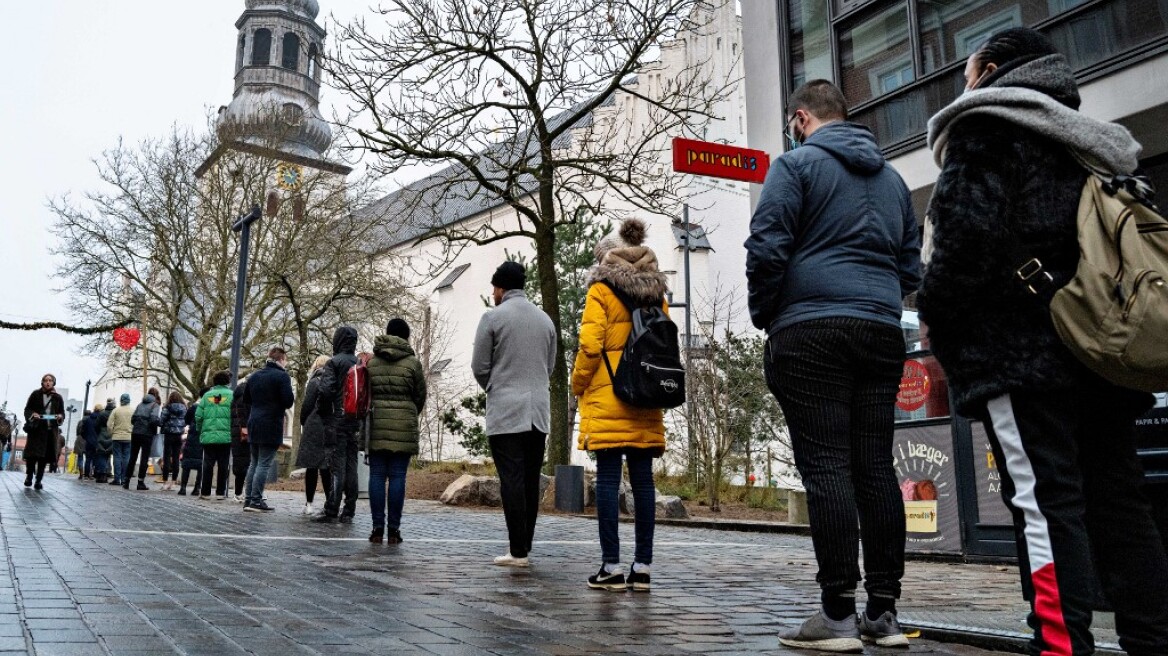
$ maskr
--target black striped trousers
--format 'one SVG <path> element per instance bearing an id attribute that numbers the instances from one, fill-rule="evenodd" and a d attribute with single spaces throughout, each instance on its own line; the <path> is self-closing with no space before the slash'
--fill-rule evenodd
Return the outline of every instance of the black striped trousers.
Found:
<path id="1" fill-rule="evenodd" d="M 893 466 L 894 405 L 905 361 L 905 342 L 899 326 L 852 318 L 828 318 L 797 323 L 774 334 L 768 342 L 765 370 L 768 386 L 782 407 L 788 423 L 796 464 L 806 489 L 813 544 L 819 568 L 817 580 L 827 594 L 854 590 L 859 579 L 859 540 L 863 538 L 865 586 L 869 596 L 899 598 L 904 566 L 905 524 L 904 509 Z"/>

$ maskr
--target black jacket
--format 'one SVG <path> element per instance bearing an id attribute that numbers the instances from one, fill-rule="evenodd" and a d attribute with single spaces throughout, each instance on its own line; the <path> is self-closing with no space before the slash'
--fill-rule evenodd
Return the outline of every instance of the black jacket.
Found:
<path id="1" fill-rule="evenodd" d="M 333 339 L 334 355 L 323 368 L 318 390 L 319 394 L 317 402 L 318 410 L 322 418 L 334 417 L 339 418 L 343 416 L 343 397 L 344 383 L 350 369 L 358 362 L 355 352 L 358 339 L 358 332 L 353 327 L 343 326 L 336 330 Z"/>
<path id="2" fill-rule="evenodd" d="M 282 367 L 273 362 L 268 362 L 264 367 L 249 376 L 243 395 L 245 403 L 251 406 L 247 424 L 249 442 L 258 446 L 277 447 L 283 444 L 285 412 L 294 405 L 294 394 L 290 376 Z"/>
<path id="3" fill-rule="evenodd" d="M 781 156 L 768 173 L 745 245 L 747 252 L 748 303 L 753 325 L 771 334 L 796 323 L 823 318 L 846 317 L 869 320 L 901 327 L 902 299 L 917 290 L 920 280 L 920 232 L 906 184 L 895 170 L 887 164 L 871 132 L 862 126 L 838 121 L 819 128 L 803 146 Z"/>
<path id="4" fill-rule="evenodd" d="M 1087 173 L 1060 144 L 1010 122 L 990 116 L 969 116 L 952 125 L 943 167 L 929 208 L 933 249 L 918 299 L 921 321 L 927 325 L 928 342 L 945 371 L 960 413 L 980 417 L 986 401 L 1006 393 L 1029 389 L 1054 390 L 1100 381 L 1068 351 L 1055 332 L 1046 302 L 1025 289 L 1015 278 L 1020 256 L 1038 258 L 1054 279 L 1052 289 L 1065 285 L 1076 270 L 1079 258 L 1076 219 L 1078 204 Z M 1076 109 L 1080 102 L 1075 82 L 1069 75 L 1064 79 L 1035 79 L 1024 84 Z M 989 86 L 999 86 L 1002 70 L 986 81 Z"/>
<path id="5" fill-rule="evenodd" d="M 247 383 L 247 376 L 235 387 L 231 408 L 231 442 L 233 461 L 234 465 L 240 465 L 245 471 L 247 465 L 250 461 L 250 445 L 242 436 L 242 430 L 247 427 L 250 411 L 250 406 L 246 401 L 244 396 Z"/>
<path id="6" fill-rule="evenodd" d="M 201 465 L 203 450 L 200 439 L 195 415 L 199 401 L 195 401 L 188 406 L 185 418 L 187 426 L 187 433 L 181 451 L 182 462 L 189 468 Z"/>
<path id="7" fill-rule="evenodd" d="M 152 436 L 157 434 L 159 429 L 161 408 L 153 395 L 147 393 L 132 415 L 132 435 L 137 436 Z"/>

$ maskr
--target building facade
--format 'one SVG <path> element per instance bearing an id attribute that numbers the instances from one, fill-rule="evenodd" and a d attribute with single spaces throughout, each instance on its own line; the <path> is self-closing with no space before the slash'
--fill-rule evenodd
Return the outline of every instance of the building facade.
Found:
<path id="1" fill-rule="evenodd" d="M 1083 114 L 1125 125 L 1144 146 L 1142 166 L 1159 189 L 1168 190 L 1168 76 L 1168 3 L 1164 0 L 761 0 L 743 3 L 749 144 L 778 156 L 783 150 L 786 98 L 799 84 L 822 77 L 839 85 L 849 103 L 850 119 L 871 129 L 892 165 L 909 185 L 918 218 L 923 221 L 939 170 L 925 144 L 927 119 L 962 94 L 964 61 L 991 35 L 1008 27 L 1027 26 L 1045 32 L 1068 59 L 1079 80 Z M 1014 550 L 1010 516 L 999 498 L 999 480 L 984 429 L 978 424 L 952 415 L 943 371 L 929 353 L 911 302 L 902 319 L 909 351 L 898 409 L 896 460 L 909 513 L 909 549 L 1005 556 Z M 1168 446 L 1168 436 L 1153 437 Z"/>

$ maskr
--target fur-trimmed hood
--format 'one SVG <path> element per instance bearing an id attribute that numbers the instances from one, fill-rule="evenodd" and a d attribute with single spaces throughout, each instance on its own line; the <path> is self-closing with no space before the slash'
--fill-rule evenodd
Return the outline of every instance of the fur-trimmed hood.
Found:
<path id="1" fill-rule="evenodd" d="M 601 262 L 589 270 L 588 285 L 603 282 L 613 285 L 639 303 L 650 305 L 660 303 L 664 298 L 668 289 L 665 275 L 658 270 L 657 258 L 652 249 L 642 246 L 629 246 L 608 250 Z"/>

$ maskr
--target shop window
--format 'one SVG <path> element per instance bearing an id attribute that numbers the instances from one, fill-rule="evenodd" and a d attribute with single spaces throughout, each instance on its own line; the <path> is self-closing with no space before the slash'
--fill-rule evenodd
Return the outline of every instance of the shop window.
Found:
<path id="1" fill-rule="evenodd" d="M 269 66 L 271 59 L 272 33 L 269 29 L 263 28 L 256 31 L 253 40 L 253 45 L 251 66 Z"/>
<path id="2" fill-rule="evenodd" d="M 282 64 L 283 68 L 295 71 L 299 70 L 300 39 L 296 34 L 289 32 L 284 35 L 282 46 Z"/>
<path id="3" fill-rule="evenodd" d="M 841 32 L 840 45 L 840 60 L 841 86 L 850 105 L 856 105 L 884 94 L 914 80 L 915 76 L 911 63 L 912 58 L 909 39 L 907 6 L 903 3 L 897 4 L 857 22 Z"/>
<path id="4" fill-rule="evenodd" d="M 794 89 L 811 79 L 834 79 L 831 56 L 829 24 L 827 14 L 827 3 L 811 0 L 789 0 L 790 26 L 791 60 L 793 84 Z"/>

